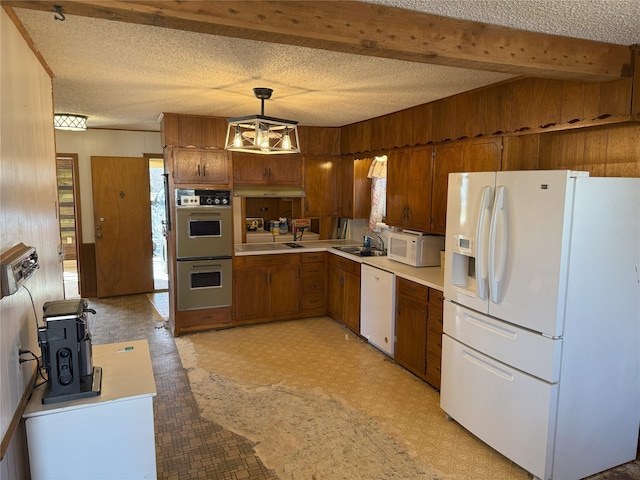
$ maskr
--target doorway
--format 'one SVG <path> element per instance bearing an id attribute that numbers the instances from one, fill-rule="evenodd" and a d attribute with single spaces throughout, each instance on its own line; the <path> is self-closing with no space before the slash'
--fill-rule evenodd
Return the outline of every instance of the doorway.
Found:
<path id="1" fill-rule="evenodd" d="M 63 266 L 64 298 L 67 299 L 80 297 L 80 270 L 78 248 L 81 242 L 80 209 L 78 198 L 78 156 L 74 154 L 56 154 L 57 172 L 58 212 L 60 235 L 60 241 Z"/>
<path id="2" fill-rule="evenodd" d="M 144 156 L 148 159 L 149 165 L 149 171 L 151 210 L 153 249 L 153 273 L 154 291 L 168 291 L 167 249 L 166 212 L 167 199 L 166 184 L 164 172 L 164 160 L 161 155 L 145 154 Z"/>

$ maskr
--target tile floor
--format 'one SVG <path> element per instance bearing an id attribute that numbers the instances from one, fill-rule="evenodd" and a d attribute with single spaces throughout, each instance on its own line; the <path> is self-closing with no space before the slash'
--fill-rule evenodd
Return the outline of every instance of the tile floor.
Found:
<path id="1" fill-rule="evenodd" d="M 154 401 L 158 479 L 287 479 L 388 478 L 374 475 L 355 477 L 282 474 L 265 445 L 269 440 L 254 435 L 250 420 L 241 429 L 223 416 L 215 417 L 211 403 L 206 401 L 207 392 L 187 376 L 199 371 L 234 380 L 231 386 L 252 386 L 277 385 L 280 390 L 316 393 L 320 390 L 355 412 L 374 419 L 388 434 L 399 440 L 413 458 L 424 458 L 445 479 L 512 479 L 527 478 L 525 472 L 484 445 L 454 423 L 445 421 L 438 407 L 438 395 L 434 390 L 356 338 L 330 319 L 317 319 L 207 332 L 181 337 L 177 342 L 192 347 L 196 363 L 183 368 L 174 337 L 163 327 L 167 308 L 166 293 L 90 300 L 90 305 L 98 313 L 89 321 L 95 344 L 147 338 L 149 342 L 158 394 Z M 628 468 L 613 469 L 591 479 L 638 480 L 640 476 L 637 460 Z M 230 428 L 248 434 L 244 436 L 233 433 Z M 384 393 L 372 398 L 371 391 Z M 358 447 L 352 458 L 358 459 Z M 407 480 L 422 477 L 404 476 Z"/>

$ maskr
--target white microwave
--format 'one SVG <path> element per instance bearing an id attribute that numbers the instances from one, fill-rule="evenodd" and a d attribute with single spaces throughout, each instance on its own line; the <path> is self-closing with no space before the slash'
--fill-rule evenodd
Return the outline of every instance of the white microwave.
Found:
<path id="1" fill-rule="evenodd" d="M 441 235 L 431 235 L 416 233 L 411 233 L 406 232 L 391 232 L 389 238 L 389 243 L 387 251 L 387 255 L 389 259 L 404 263 L 416 267 L 440 266 L 440 251 L 444 250 L 445 242 L 445 237 Z"/>

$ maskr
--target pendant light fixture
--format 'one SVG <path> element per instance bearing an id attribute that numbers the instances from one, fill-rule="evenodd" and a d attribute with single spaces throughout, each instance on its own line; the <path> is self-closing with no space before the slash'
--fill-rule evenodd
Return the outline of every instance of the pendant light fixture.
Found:
<path id="1" fill-rule="evenodd" d="M 85 131 L 87 128 L 87 116 L 74 114 L 64 113 L 55 113 L 54 116 L 54 128 L 60 130 L 81 131 Z"/>
<path id="2" fill-rule="evenodd" d="M 297 126 L 298 122 L 264 116 L 264 101 L 271 98 L 273 90 L 269 88 L 253 88 L 254 94 L 261 102 L 261 114 L 227 119 L 228 123 L 228 129 L 224 149 L 232 151 L 262 154 L 283 154 L 300 153 Z"/>

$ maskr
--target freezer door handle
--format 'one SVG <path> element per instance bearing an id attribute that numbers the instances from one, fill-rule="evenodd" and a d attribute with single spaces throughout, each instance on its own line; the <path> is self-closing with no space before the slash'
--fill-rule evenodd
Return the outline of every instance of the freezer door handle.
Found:
<path id="1" fill-rule="evenodd" d="M 477 318 L 466 313 L 465 312 L 464 318 L 467 322 L 492 333 L 506 338 L 512 340 L 517 340 L 518 335 L 514 330 L 506 328 L 501 326 L 495 325 L 489 322 L 479 318 Z"/>
<path id="2" fill-rule="evenodd" d="M 486 300 L 488 296 L 488 284 L 487 251 L 485 245 L 487 235 L 490 225 L 490 212 L 492 204 L 492 190 L 490 186 L 485 186 L 483 189 L 476 231 L 476 265 L 477 271 L 476 294 L 478 298 Z"/>
<path id="3" fill-rule="evenodd" d="M 463 354 L 463 358 L 468 361 L 486 370 L 492 374 L 506 381 L 514 381 L 514 375 L 507 371 L 487 362 L 487 361 L 474 355 L 470 352 L 464 349 Z"/>
<path id="4" fill-rule="evenodd" d="M 498 303 L 502 295 L 504 275 L 508 250 L 509 230 L 507 210 L 507 200 L 504 186 L 499 186 L 496 190 L 496 197 L 492 216 L 490 237 L 489 258 L 490 295 L 492 303 Z M 496 245 L 499 240 L 499 247 Z M 498 241 L 498 235 L 501 235 Z"/>

